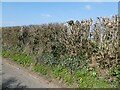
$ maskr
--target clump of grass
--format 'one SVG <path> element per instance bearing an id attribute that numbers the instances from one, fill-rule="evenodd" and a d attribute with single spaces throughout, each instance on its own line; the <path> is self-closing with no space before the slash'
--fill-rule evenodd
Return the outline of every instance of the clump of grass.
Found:
<path id="1" fill-rule="evenodd" d="M 79 79 L 78 82 L 78 87 L 81 88 L 110 88 L 111 87 L 109 83 L 108 85 L 108 82 L 104 80 L 95 78 L 88 75 L 83 76 L 78 78 Z"/>
<path id="2" fill-rule="evenodd" d="M 58 77 L 62 79 L 66 82 L 67 85 L 72 85 L 73 81 L 74 81 L 73 78 L 72 73 L 71 75 L 69 71 L 66 67 L 65 69 L 65 66 L 59 65 L 57 66 L 55 66 L 57 67 L 53 69 L 53 75 L 56 77 Z"/>
<path id="3" fill-rule="evenodd" d="M 34 71 L 39 73 L 40 74 L 47 75 L 48 73 L 47 67 L 46 69 L 45 66 L 41 64 L 36 64 L 38 65 L 34 65 L 33 68 Z"/>
<path id="4" fill-rule="evenodd" d="M 9 51 L 4 50 L 3 52 L 2 50 L 2 55 L 4 58 L 8 58 L 12 56 L 13 54 Z"/>
<path id="5" fill-rule="evenodd" d="M 18 63 L 23 65 L 24 66 L 30 66 L 30 65 L 32 62 L 32 57 L 27 55 L 27 54 L 22 53 L 18 53 L 11 50 L 5 50 L 2 52 L 2 56 L 6 58 L 10 58 Z"/>
<path id="6" fill-rule="evenodd" d="M 13 58 L 12 56 L 12 59 L 18 62 L 18 63 L 23 65 L 24 66 L 30 66 L 31 62 L 32 62 L 32 58 L 29 56 L 25 54 L 15 54 Z"/>
<path id="7" fill-rule="evenodd" d="M 77 82 L 77 86 L 80 88 L 110 88 L 111 86 L 110 85 L 106 80 L 102 79 L 98 79 L 97 74 L 98 73 L 94 70 L 91 72 L 88 71 L 88 69 L 83 69 L 79 70 L 76 70 L 74 74 L 75 78 L 75 79 Z"/>

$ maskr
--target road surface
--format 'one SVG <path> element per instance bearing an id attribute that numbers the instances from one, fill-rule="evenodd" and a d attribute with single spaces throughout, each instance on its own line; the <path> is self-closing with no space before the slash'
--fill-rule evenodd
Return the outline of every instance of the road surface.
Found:
<path id="1" fill-rule="evenodd" d="M 9 60 L 4 59 L 4 60 L 0 60 L 1 61 L 2 61 L 2 74 L 1 73 L 0 76 L 2 75 L 2 84 L 2 88 L 57 88 L 57 86 L 53 84 L 50 84 L 45 80 L 41 77 L 41 79 L 39 76 L 39 78 L 36 76 L 30 73 L 25 69 L 25 70 L 20 67 L 16 65 L 13 64 L 15 63 L 9 63 Z"/>

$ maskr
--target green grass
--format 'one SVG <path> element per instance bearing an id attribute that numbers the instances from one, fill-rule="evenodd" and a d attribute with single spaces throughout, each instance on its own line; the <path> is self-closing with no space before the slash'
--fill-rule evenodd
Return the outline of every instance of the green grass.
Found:
<path id="1" fill-rule="evenodd" d="M 107 81 L 100 79 L 98 79 L 94 77 L 92 77 L 88 75 L 85 75 L 81 77 L 76 78 L 79 79 L 78 82 L 78 87 L 83 88 L 110 88 L 111 87 L 108 83 Z"/>
<path id="2" fill-rule="evenodd" d="M 68 69 L 61 65 L 56 66 L 53 70 L 53 75 L 57 78 L 58 77 L 62 79 L 66 82 L 67 85 L 72 85 L 72 81 L 74 81 L 73 78 L 73 77 L 70 73 Z"/>
<path id="3" fill-rule="evenodd" d="M 48 73 L 48 72 L 47 68 L 44 67 L 47 67 L 41 64 L 39 64 L 34 66 L 33 67 L 33 71 L 38 72 L 40 74 L 47 75 Z"/>
<path id="4" fill-rule="evenodd" d="M 24 66 L 30 66 L 32 62 L 32 57 L 27 55 L 28 54 L 21 53 L 17 53 L 13 51 L 9 51 L 5 50 L 6 51 L 2 51 L 2 56 L 6 58 L 9 58 L 17 62 L 18 63 L 23 65 Z"/>
<path id="5" fill-rule="evenodd" d="M 70 73 L 70 70 L 64 66 L 62 65 L 53 66 L 48 64 L 40 63 L 36 65 L 33 65 L 32 70 L 40 74 L 45 75 L 50 75 L 51 77 L 51 73 L 54 78 L 58 78 L 58 77 L 66 82 L 67 85 L 69 86 L 74 85 L 72 84 L 76 82 L 77 84 L 76 88 L 77 87 L 82 88 L 111 88 L 110 84 L 106 81 L 103 79 L 99 79 L 97 78 L 97 74 L 95 70 L 92 71 L 92 73 L 88 73 L 90 72 L 86 69 L 77 70 L 72 73 Z M 24 53 L 20 53 L 16 52 L 13 50 L 3 50 L 2 55 L 3 57 L 12 59 L 13 60 L 20 64 L 21 64 L 26 67 L 30 67 L 32 63 L 32 58 L 31 56 Z"/>
<path id="6" fill-rule="evenodd" d="M 81 88 L 110 88 L 111 87 L 109 83 L 103 79 L 99 79 L 97 78 L 97 74 L 95 70 L 92 71 L 92 73 L 88 73 L 90 72 L 86 69 L 81 69 L 83 70 L 76 70 L 74 74 L 76 80 L 78 84 L 78 87 Z"/>

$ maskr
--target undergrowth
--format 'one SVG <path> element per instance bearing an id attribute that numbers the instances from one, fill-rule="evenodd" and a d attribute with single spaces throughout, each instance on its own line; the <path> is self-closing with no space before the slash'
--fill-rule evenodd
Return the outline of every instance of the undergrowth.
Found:
<path id="1" fill-rule="evenodd" d="M 38 73 L 38 74 L 47 75 L 51 76 L 51 75 L 55 78 L 57 78 L 61 79 L 69 86 L 71 86 L 75 84 L 75 82 L 77 86 L 75 87 L 82 88 L 109 88 L 112 86 L 104 79 L 98 79 L 97 74 L 97 73 L 94 69 L 91 74 L 87 68 L 86 68 L 79 70 L 72 71 L 68 68 L 63 65 L 60 64 L 58 65 L 53 66 L 49 64 L 44 63 L 40 63 L 36 65 L 33 65 L 32 70 Z M 32 58 L 31 56 L 24 53 L 19 53 L 13 50 L 3 50 L 2 52 L 2 56 L 5 58 L 10 58 L 10 59 L 15 61 L 20 64 L 21 64 L 25 67 L 30 67 L 32 63 Z"/>

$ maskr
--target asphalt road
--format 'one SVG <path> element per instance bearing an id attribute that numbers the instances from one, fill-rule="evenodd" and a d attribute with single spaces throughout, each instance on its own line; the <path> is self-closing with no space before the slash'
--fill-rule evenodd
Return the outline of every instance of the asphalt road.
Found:
<path id="1" fill-rule="evenodd" d="M 1 73 L 0 76 L 2 75 L 2 84 L 2 88 L 52 88 L 57 86 L 52 85 L 54 86 L 52 86 L 48 83 L 42 78 L 38 78 L 34 75 L 28 72 L 27 72 L 23 69 L 22 69 L 16 65 L 12 65 L 15 63 L 10 63 L 6 62 L 9 60 L 1 60 L 0 61 L 2 61 L 2 74 Z"/>

